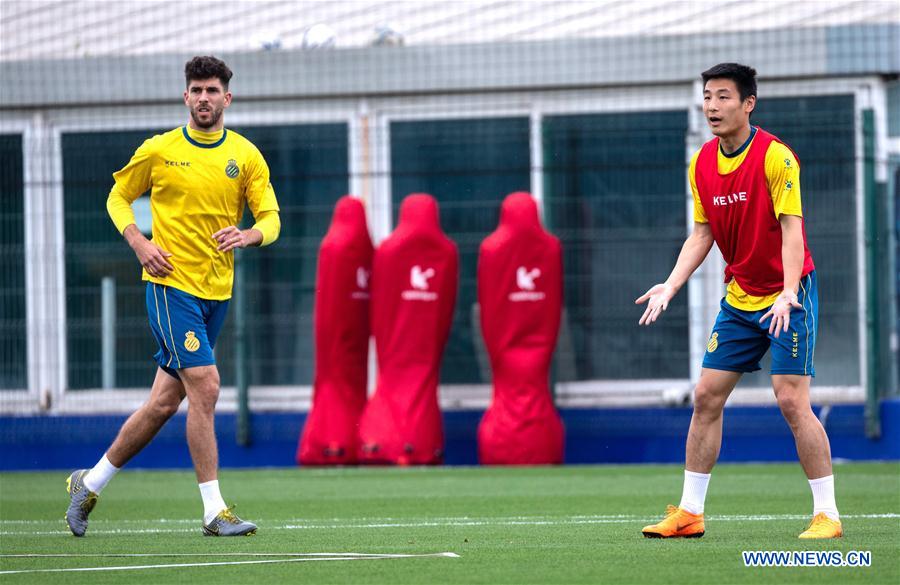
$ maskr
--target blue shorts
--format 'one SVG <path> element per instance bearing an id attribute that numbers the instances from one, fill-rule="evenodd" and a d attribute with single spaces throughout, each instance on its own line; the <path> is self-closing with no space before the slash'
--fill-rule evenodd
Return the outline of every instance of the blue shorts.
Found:
<path id="1" fill-rule="evenodd" d="M 229 301 L 205 300 L 169 286 L 148 282 L 146 290 L 146 302 L 150 326 L 159 347 L 153 358 L 164 371 L 178 379 L 177 369 L 216 364 L 213 350 L 219 333 L 224 322 Z"/>
<path id="2" fill-rule="evenodd" d="M 818 320 L 817 274 L 813 271 L 801 279 L 798 300 L 804 309 L 792 309 L 790 316 L 790 326 L 787 332 L 781 331 L 777 339 L 767 331 L 772 317 L 762 323 L 758 321 L 770 308 L 757 311 L 745 311 L 733 307 L 722 300 L 721 308 L 708 343 L 703 362 L 704 368 L 746 373 L 760 370 L 760 360 L 771 347 L 771 374 L 790 374 L 816 376 L 813 362 Z"/>

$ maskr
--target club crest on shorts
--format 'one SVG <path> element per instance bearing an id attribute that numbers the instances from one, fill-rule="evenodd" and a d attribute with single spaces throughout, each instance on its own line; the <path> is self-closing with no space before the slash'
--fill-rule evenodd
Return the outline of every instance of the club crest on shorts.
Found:
<path id="1" fill-rule="evenodd" d="M 707 347 L 708 352 L 713 353 L 718 347 L 718 332 L 713 332 L 708 342 Z"/>
<path id="2" fill-rule="evenodd" d="M 227 165 L 225 169 L 225 173 L 228 177 L 233 179 L 238 177 L 240 170 L 235 160 L 233 159 L 229 159 Z"/>
<path id="3" fill-rule="evenodd" d="M 195 336 L 195 332 L 191 331 L 188 331 L 185 336 L 184 346 L 188 351 L 193 352 L 197 351 L 200 347 L 201 343 L 199 339 Z"/>

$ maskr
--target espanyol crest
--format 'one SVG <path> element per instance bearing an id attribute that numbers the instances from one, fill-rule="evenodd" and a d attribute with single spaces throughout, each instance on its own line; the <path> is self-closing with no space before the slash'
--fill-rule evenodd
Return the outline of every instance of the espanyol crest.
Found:
<path id="1" fill-rule="evenodd" d="M 233 179 L 239 176 L 240 170 L 235 160 L 233 159 L 229 159 L 227 165 L 225 169 L 225 173 L 228 177 Z"/>

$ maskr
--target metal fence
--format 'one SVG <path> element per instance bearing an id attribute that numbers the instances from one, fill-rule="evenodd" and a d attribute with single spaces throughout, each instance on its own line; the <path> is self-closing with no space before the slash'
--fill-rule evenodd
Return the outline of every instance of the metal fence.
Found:
<path id="1" fill-rule="evenodd" d="M 559 401 L 661 399 L 666 390 L 691 388 L 723 289 L 716 251 L 653 329 L 640 330 L 634 299 L 669 273 L 692 220 L 686 173 L 691 154 L 710 136 L 700 114 L 699 71 L 721 60 L 746 61 L 761 71 L 760 98 L 753 121 L 788 142 L 800 159 L 804 215 L 821 288 L 816 388 L 829 400 L 863 400 L 867 389 L 880 397 L 897 391 L 897 186 L 887 178 L 897 171 L 897 23 L 808 29 L 788 39 L 778 30 L 738 37 L 723 33 L 705 39 L 732 43 L 718 55 L 689 36 L 572 40 L 452 46 L 246 52 L 223 56 L 237 73 L 231 88 L 237 99 L 226 115 L 228 126 L 249 138 L 266 157 L 281 208 L 282 234 L 276 245 L 245 254 L 249 384 L 259 396 L 274 396 L 273 408 L 303 407 L 276 398 L 310 386 L 313 373 L 312 313 L 317 250 L 336 200 L 348 192 L 363 198 L 376 242 L 390 233 L 402 198 L 413 192 L 430 192 L 440 203 L 442 226 L 460 249 L 460 291 L 441 378 L 445 401 L 458 395 L 457 405 L 485 403 L 490 391 L 474 311 L 478 244 L 496 227 L 501 199 L 511 191 L 530 190 L 540 203 L 546 227 L 561 239 L 564 251 L 565 313 L 553 374 Z M 145 138 L 184 123 L 179 75 L 187 54 L 42 61 L 9 59 L 0 62 L 0 198 L 0 404 L 4 411 L 31 412 L 43 406 L 64 410 L 78 392 L 146 388 L 154 370 L 138 263 L 107 217 L 105 203 L 112 177 Z M 224 387 L 235 384 L 233 320 L 229 318 L 216 349 Z M 743 387 L 754 389 L 769 385 L 764 371 L 744 377 Z M 117 409 L 113 393 L 95 409 Z M 137 215 L 147 221 L 150 208 L 138 202 Z M 77 97 L 67 97 L 62 88 L 77 83 Z"/>

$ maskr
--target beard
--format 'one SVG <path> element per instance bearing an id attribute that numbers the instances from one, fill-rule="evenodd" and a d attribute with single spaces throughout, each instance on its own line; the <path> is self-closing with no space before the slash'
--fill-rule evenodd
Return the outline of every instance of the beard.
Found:
<path id="1" fill-rule="evenodd" d="M 218 108 L 210 107 L 209 118 L 209 122 L 203 122 L 199 116 L 199 108 L 190 108 L 190 115 L 195 125 L 199 128 L 206 129 L 214 127 L 217 124 L 223 113 L 224 108 Z"/>

